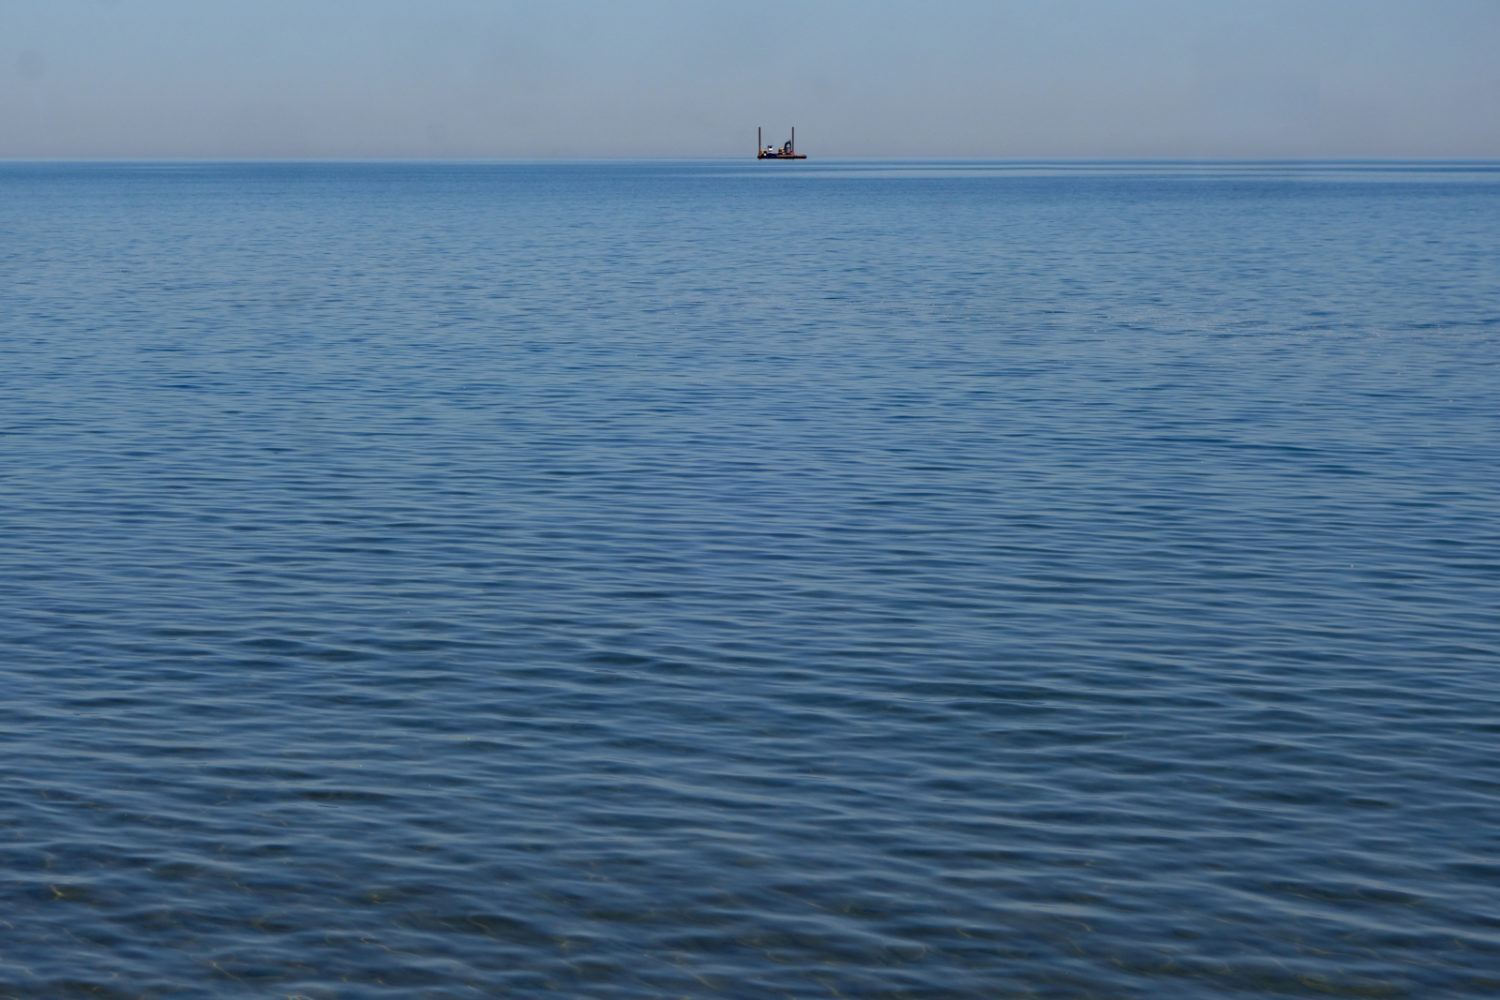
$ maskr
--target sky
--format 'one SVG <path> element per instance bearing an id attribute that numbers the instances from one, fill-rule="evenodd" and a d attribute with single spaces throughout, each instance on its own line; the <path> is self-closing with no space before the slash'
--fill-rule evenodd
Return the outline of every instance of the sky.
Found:
<path id="1" fill-rule="evenodd" d="M 751 155 L 757 125 L 777 144 L 796 126 L 799 152 L 824 157 L 1061 158 L 1500 158 L 1500 0 L 588 0 L 0 0 L 0 158 L 447 158 L 710 157 Z"/>

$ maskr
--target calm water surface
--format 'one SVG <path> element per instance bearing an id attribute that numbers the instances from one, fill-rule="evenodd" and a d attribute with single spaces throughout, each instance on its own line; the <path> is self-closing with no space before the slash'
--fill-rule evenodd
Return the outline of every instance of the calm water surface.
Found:
<path id="1" fill-rule="evenodd" d="M 1481 164 L 808 164 L 2 165 L 0 177 L 0 998 L 928 997 L 1496 996 L 1500 979 L 1500 167 Z"/>

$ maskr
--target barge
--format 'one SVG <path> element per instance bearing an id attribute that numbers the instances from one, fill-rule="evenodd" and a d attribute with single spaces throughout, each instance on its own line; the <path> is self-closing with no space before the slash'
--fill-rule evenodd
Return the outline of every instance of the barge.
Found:
<path id="1" fill-rule="evenodd" d="M 757 159 L 798 160 L 807 159 L 806 155 L 795 153 L 795 126 L 791 131 L 791 138 L 779 148 L 772 146 L 761 145 L 763 141 L 760 126 L 757 130 Z"/>

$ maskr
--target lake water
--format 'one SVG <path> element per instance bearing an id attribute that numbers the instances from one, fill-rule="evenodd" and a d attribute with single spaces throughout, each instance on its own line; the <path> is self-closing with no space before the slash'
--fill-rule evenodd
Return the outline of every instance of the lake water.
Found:
<path id="1" fill-rule="evenodd" d="M 822 163 L 0 165 L 0 998 L 920 997 L 1495 996 L 1500 978 L 1500 165 Z"/>

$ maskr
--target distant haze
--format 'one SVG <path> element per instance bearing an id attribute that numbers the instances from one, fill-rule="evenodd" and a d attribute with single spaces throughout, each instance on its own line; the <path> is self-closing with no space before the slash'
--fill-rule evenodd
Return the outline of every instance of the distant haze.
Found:
<path id="1" fill-rule="evenodd" d="M 800 150 L 818 156 L 1267 158 L 1324 157 L 1500 157 L 1500 0 L 761 0 L 70 0 L 0 0 L 0 158 L 455 158 L 751 155 L 757 124 L 777 143 L 796 125 Z"/>

